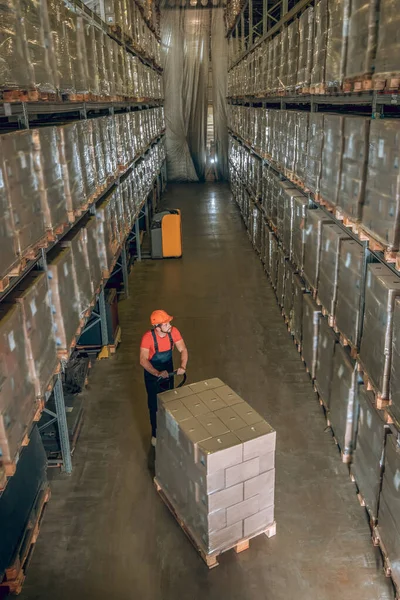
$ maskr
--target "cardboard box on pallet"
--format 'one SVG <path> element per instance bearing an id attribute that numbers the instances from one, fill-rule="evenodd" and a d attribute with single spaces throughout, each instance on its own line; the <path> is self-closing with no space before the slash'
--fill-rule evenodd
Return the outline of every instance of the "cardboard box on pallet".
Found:
<path id="1" fill-rule="evenodd" d="M 384 457 L 386 433 L 386 428 L 382 413 L 374 407 L 374 394 L 367 391 L 364 385 L 360 384 L 358 388 L 359 416 L 357 430 L 356 447 L 352 463 L 352 474 L 370 515 L 376 522 L 378 515 L 378 508 L 384 462 Z"/>
<path id="2" fill-rule="evenodd" d="M 294 291 L 292 317 L 290 323 L 291 332 L 297 344 L 301 344 L 302 340 L 302 329 L 303 307 L 303 299 L 305 290 L 304 283 L 301 278 L 298 274 L 293 274 L 293 293 Z"/>
<path id="3" fill-rule="evenodd" d="M 63 238 L 61 246 L 70 248 L 72 253 L 72 266 L 73 264 L 72 276 L 74 283 L 74 287 L 78 294 L 77 299 L 79 306 L 79 313 L 82 317 L 90 306 L 94 297 L 95 289 L 92 280 L 90 270 L 89 243 L 87 227 L 75 227 Z"/>
<path id="4" fill-rule="evenodd" d="M 400 279 L 386 266 L 380 263 L 368 264 L 365 291 L 365 304 L 363 325 L 360 349 L 360 360 L 377 392 L 385 399 L 389 399 L 389 389 L 390 367 L 392 356 L 392 344 L 393 314 L 396 297 L 400 297 Z"/>
<path id="5" fill-rule="evenodd" d="M 284 286 L 283 311 L 287 322 L 290 322 L 291 317 L 293 308 L 293 299 L 294 301 L 293 292 L 293 277 L 295 272 L 295 268 L 288 259 L 285 262 Z"/>
<path id="6" fill-rule="evenodd" d="M 0 279 L 9 273 L 10 268 L 17 260 L 18 255 L 17 252 L 18 248 L 16 236 L 12 218 L 12 214 L 5 177 L 5 168 L 3 162 L 3 151 L 0 139 Z"/>
<path id="7" fill-rule="evenodd" d="M 299 53 L 297 74 L 296 81 L 296 87 L 301 89 L 310 85 L 314 38 L 314 7 L 310 7 L 301 14 L 299 21 L 299 44 L 298 53 Z"/>
<path id="8" fill-rule="evenodd" d="M 264 531 L 274 521 L 275 431 L 246 402 L 219 379 L 211 379 L 163 393 L 158 395 L 156 470 L 157 480 L 197 544 L 207 554 L 224 551 L 243 539 Z"/>
<path id="9" fill-rule="evenodd" d="M 386 80 L 394 75 L 398 76 L 400 66 L 398 58 L 400 49 L 400 43 L 398 37 L 398 33 L 400 25 L 399 18 L 400 18 L 396 0 L 385 0 L 380 3 L 379 10 L 379 22 L 377 48 L 375 62 L 374 78 Z"/>
<path id="10" fill-rule="evenodd" d="M 316 374 L 317 350 L 318 345 L 319 323 L 321 316 L 321 311 L 319 306 L 315 302 L 310 294 L 304 294 L 303 297 L 302 333 L 302 355 L 312 379 L 314 379 Z"/>
<path id="11" fill-rule="evenodd" d="M 340 89 L 343 82 L 345 72 L 348 37 L 348 33 L 350 6 L 350 0 L 329 0 L 328 5 L 328 21 L 327 42 L 325 72 L 325 80 L 328 87 L 332 89 Z"/>
<path id="12" fill-rule="evenodd" d="M 323 144 L 323 134 L 324 114 L 312 112 L 309 116 L 309 125 L 307 149 L 307 155 L 305 177 L 305 186 L 315 193 L 319 192 L 321 171 L 322 152 Z"/>
<path id="13" fill-rule="evenodd" d="M 67 206 L 69 211 L 79 211 L 85 203 L 86 200 L 83 173 L 83 163 L 80 152 L 79 135 L 78 125 L 76 122 L 60 127 L 60 153 L 66 190 Z M 71 215 L 70 220 L 75 220 Z"/>
<path id="14" fill-rule="evenodd" d="M 311 74 L 311 85 L 317 85 L 325 83 L 325 69 L 327 46 L 328 22 L 328 0 L 319 0 L 314 9 L 315 20 L 314 39 L 314 47 Z"/>
<path id="15" fill-rule="evenodd" d="M 320 184 L 320 193 L 322 198 L 333 206 L 337 205 L 340 184 L 340 180 L 342 164 L 343 146 L 344 139 L 343 133 L 345 117 L 338 115 L 324 114 L 324 137 L 322 155 L 321 177 Z"/>
<path id="16" fill-rule="evenodd" d="M 340 246 L 337 297 L 335 311 L 335 321 L 338 328 L 354 346 L 357 347 L 361 323 L 361 314 L 360 309 L 361 291 L 363 286 L 364 268 L 364 248 L 358 242 L 351 240 L 343 240 Z"/>
<path id="17" fill-rule="evenodd" d="M 320 259 L 320 266 L 318 276 L 318 298 L 322 305 L 330 316 L 334 315 L 337 293 L 340 249 L 342 241 L 351 238 L 339 226 L 333 223 L 324 223 L 322 229 Z"/>
<path id="18" fill-rule="evenodd" d="M 17 455 L 28 426 L 32 421 L 36 409 L 35 390 L 27 364 L 22 308 L 20 304 L 11 305 L 3 303 L 0 309 L 0 375 L 2 383 L 0 390 L 0 460 L 7 463 L 13 461 Z"/>
<path id="19" fill-rule="evenodd" d="M 98 254 L 103 275 L 108 277 L 111 272 L 115 262 L 121 239 L 120 224 L 118 216 L 117 205 L 120 195 L 119 188 L 108 195 L 96 209 L 97 233 L 97 242 Z"/>
<path id="20" fill-rule="evenodd" d="M 329 409 L 330 400 L 331 384 L 333 369 L 333 361 L 335 346 L 339 341 L 337 336 L 334 331 L 330 326 L 326 317 L 321 316 L 319 322 L 316 368 L 315 371 L 315 385 L 319 395 L 325 407 Z"/>
<path id="21" fill-rule="evenodd" d="M 390 388 L 391 410 L 396 419 L 400 422 L 400 299 L 398 298 L 394 302 L 393 321 L 392 348 L 391 349 L 392 354 L 390 380 Z"/>
<path id="22" fill-rule="evenodd" d="M 309 200 L 304 196 L 295 196 L 293 199 L 293 218 L 292 241 L 292 250 L 291 259 L 300 271 L 302 271 L 304 266 L 305 236 L 305 233 L 307 225 L 307 217 L 309 210 L 308 211 Z"/>
<path id="23" fill-rule="evenodd" d="M 282 309 L 286 291 L 284 286 L 285 282 L 285 273 L 287 258 L 283 249 L 281 246 L 278 246 L 278 252 L 277 279 L 276 292 L 278 304 Z"/>
<path id="24" fill-rule="evenodd" d="M 317 208 L 308 211 L 307 216 L 307 223 L 305 231 L 304 274 L 305 279 L 313 290 L 317 289 L 320 266 L 321 243 L 323 226 L 333 222 L 322 209 Z"/>
<path id="25" fill-rule="evenodd" d="M 353 0 L 351 3 L 348 36 L 348 45 L 346 65 L 346 78 L 359 78 L 372 73 L 373 63 L 376 49 L 377 37 L 377 22 L 378 24 L 377 12 L 378 4 L 376 0 Z M 361 87 L 357 90 L 361 92 Z"/>

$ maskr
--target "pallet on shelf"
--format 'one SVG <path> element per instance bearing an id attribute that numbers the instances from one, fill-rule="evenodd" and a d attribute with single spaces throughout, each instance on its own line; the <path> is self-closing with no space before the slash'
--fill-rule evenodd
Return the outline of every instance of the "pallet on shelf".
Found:
<path id="1" fill-rule="evenodd" d="M 10 477 L 14 475 L 16 471 L 18 461 L 21 450 L 29 444 L 30 439 L 30 435 L 33 425 L 39 421 L 45 405 L 43 399 L 37 399 L 33 406 L 32 415 L 29 423 L 26 425 L 20 446 L 18 449 L 17 453 L 11 460 L 2 462 L 2 466 L 4 470 L 6 477 Z"/>
<path id="2" fill-rule="evenodd" d="M 373 87 L 374 90 L 386 93 L 398 93 L 400 90 L 400 72 L 392 72 L 390 73 L 386 73 L 376 74 L 372 77 Z"/>
<path id="3" fill-rule="evenodd" d="M 321 307 L 321 311 L 322 315 L 328 319 L 328 323 L 330 327 L 334 328 L 334 315 L 331 315 L 328 310 L 324 308 L 317 294 L 315 299 L 316 299 L 317 304 Z"/>
<path id="4" fill-rule="evenodd" d="M 31 89 L 19 89 L 9 90 L 5 89 L 0 91 L 0 97 L 3 102 L 13 103 L 14 102 L 37 102 L 41 101 L 48 102 L 55 102 L 59 100 L 59 96 L 57 92 L 40 92 L 39 90 Z"/>
<path id="5" fill-rule="evenodd" d="M 221 554 L 233 549 L 237 554 L 248 549 L 250 544 L 250 540 L 260 535 L 264 534 L 269 538 L 270 538 L 276 535 L 276 523 L 275 521 L 264 530 L 237 542 L 228 548 L 207 554 L 200 546 L 188 528 L 178 514 L 169 499 L 168 496 L 159 483 L 155 477 L 154 484 L 156 489 L 161 499 L 169 510 L 176 521 L 199 554 L 209 569 L 219 566 L 218 558 Z"/>
<path id="6" fill-rule="evenodd" d="M 0 587 L 7 588 L 12 594 L 19 594 L 21 590 L 26 577 L 26 572 L 32 556 L 39 533 L 46 506 L 51 496 L 50 487 L 46 483 L 39 492 L 27 523 L 25 532 L 21 540 L 12 564 L 6 569 L 3 581 L 0 583 Z"/>
<path id="7" fill-rule="evenodd" d="M 389 263 L 396 263 L 398 252 L 389 246 L 376 239 L 371 232 L 361 225 L 358 228 L 358 236 L 361 241 L 367 241 L 370 250 L 383 253 L 385 261 Z"/>
<path id="8" fill-rule="evenodd" d="M 385 422 L 391 433 L 396 439 L 400 448 L 400 423 L 396 417 L 391 410 L 390 406 L 383 409 L 383 413 Z"/>
<path id="9" fill-rule="evenodd" d="M 358 370 L 361 377 L 363 381 L 367 391 L 373 392 L 375 399 L 375 405 L 378 410 L 382 410 L 388 407 L 391 403 L 390 399 L 383 398 L 380 392 L 376 388 L 372 382 L 365 369 L 360 361 L 359 356 L 358 357 Z"/>
<path id="10" fill-rule="evenodd" d="M 350 479 L 354 484 L 356 488 L 356 493 L 360 506 L 364 508 L 367 514 L 371 532 L 372 534 L 377 524 L 377 518 L 371 514 L 369 510 L 362 494 L 358 486 L 356 478 L 352 471 L 351 465 L 349 471 Z"/>
<path id="11" fill-rule="evenodd" d="M 334 214 L 335 212 L 335 205 L 331 202 L 323 198 L 320 193 L 315 193 L 314 196 L 315 201 L 319 204 L 327 209 L 330 213 Z"/>
<path id="12" fill-rule="evenodd" d="M 344 226 L 350 229 L 356 234 L 358 234 L 360 224 L 359 220 L 353 218 L 349 216 L 340 208 L 336 207 L 334 213 L 334 215 L 337 220 L 342 222 L 343 226 Z"/>
<path id="13" fill-rule="evenodd" d="M 327 92 L 327 88 L 325 83 L 321 83 L 316 85 L 312 85 L 308 88 L 309 90 L 309 94 L 312 95 L 325 95 Z"/>
<path id="14" fill-rule="evenodd" d="M 365 74 L 350 78 L 345 78 L 343 85 L 343 92 L 346 93 L 355 92 L 370 91 L 373 89 L 373 85 L 371 75 L 371 73 L 367 73 Z"/>

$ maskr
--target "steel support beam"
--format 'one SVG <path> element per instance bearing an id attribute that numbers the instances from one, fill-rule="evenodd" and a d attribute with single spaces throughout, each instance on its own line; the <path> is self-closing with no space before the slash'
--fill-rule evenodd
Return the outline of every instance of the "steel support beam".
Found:
<path id="1" fill-rule="evenodd" d="M 108 332 L 106 312 L 105 301 L 105 297 L 104 288 L 102 288 L 100 292 L 98 302 L 99 302 L 99 306 L 100 320 L 101 330 L 102 344 L 103 346 L 108 345 L 109 341 L 108 336 Z"/>
<path id="2" fill-rule="evenodd" d="M 54 389 L 54 394 L 56 409 L 58 427 L 62 459 L 62 469 L 66 474 L 71 474 L 72 470 L 72 465 L 70 445 L 68 428 L 66 416 L 64 397 L 60 373 L 56 377 Z"/>
<path id="3" fill-rule="evenodd" d="M 140 229 L 139 218 L 137 218 L 135 222 L 135 236 L 136 242 L 137 256 L 137 260 L 140 261 L 142 260 L 141 250 L 140 233 Z"/>
<path id="4" fill-rule="evenodd" d="M 124 291 L 126 299 L 127 298 L 129 298 L 129 284 L 128 275 L 127 258 L 125 242 L 122 247 L 121 254 L 121 264 L 123 279 Z"/>

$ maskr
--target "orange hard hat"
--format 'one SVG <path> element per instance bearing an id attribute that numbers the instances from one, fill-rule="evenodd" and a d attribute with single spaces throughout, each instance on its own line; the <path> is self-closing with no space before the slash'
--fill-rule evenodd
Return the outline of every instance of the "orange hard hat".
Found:
<path id="1" fill-rule="evenodd" d="M 150 317 L 151 324 L 154 326 L 159 325 L 164 323 L 168 323 L 173 320 L 173 317 L 163 310 L 154 310 Z"/>

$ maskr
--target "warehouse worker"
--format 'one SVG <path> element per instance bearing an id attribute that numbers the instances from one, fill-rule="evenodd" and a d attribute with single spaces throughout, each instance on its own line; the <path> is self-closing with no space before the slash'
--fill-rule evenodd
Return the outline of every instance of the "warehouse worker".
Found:
<path id="1" fill-rule="evenodd" d="M 153 328 L 145 334 L 142 339 L 140 349 L 140 363 L 144 370 L 144 377 L 148 398 L 148 404 L 152 433 L 152 446 L 156 446 L 156 426 L 157 404 L 157 393 L 173 388 L 173 377 L 169 377 L 168 374 L 173 372 L 173 350 L 175 345 L 181 356 L 181 365 L 177 372 L 178 376 L 185 374 L 188 358 L 188 351 L 181 335 L 177 328 L 171 326 L 172 317 L 162 310 L 156 310 L 151 314 L 150 321 Z"/>

